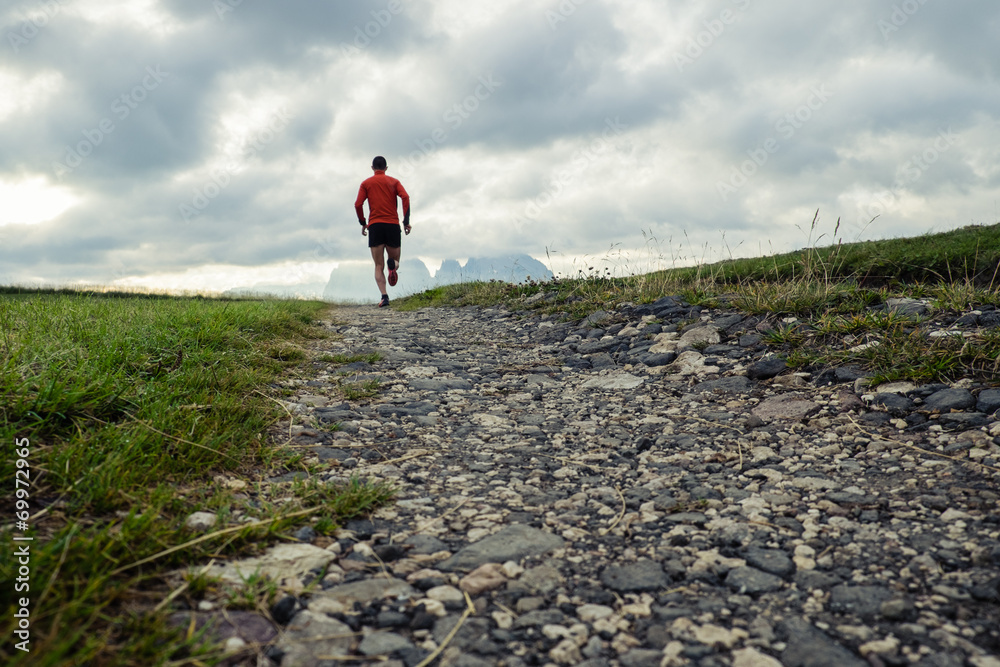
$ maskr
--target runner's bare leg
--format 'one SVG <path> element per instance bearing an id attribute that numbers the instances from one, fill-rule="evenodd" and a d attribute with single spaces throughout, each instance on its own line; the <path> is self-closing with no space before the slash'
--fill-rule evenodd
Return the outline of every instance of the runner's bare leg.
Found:
<path id="1" fill-rule="evenodd" d="M 386 279 L 384 271 L 385 261 L 384 251 L 387 249 L 384 244 L 369 248 L 375 264 L 375 280 L 380 291 L 380 294 L 387 294 Z M 390 254 L 393 249 L 390 248 Z M 398 249 L 396 249 L 398 257 Z"/>

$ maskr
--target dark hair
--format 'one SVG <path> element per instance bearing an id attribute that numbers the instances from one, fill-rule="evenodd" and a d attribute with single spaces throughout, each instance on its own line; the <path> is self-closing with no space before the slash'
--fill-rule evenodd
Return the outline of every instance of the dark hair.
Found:
<path id="1" fill-rule="evenodd" d="M 381 156 L 377 156 L 373 159 L 372 166 L 373 168 L 379 170 L 385 170 L 387 167 L 387 163 L 385 158 Z"/>

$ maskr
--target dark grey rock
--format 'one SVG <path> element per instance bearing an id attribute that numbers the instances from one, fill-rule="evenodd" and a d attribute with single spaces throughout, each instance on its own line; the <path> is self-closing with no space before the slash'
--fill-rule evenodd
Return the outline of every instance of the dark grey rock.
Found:
<path id="1" fill-rule="evenodd" d="M 869 374 L 860 368 L 855 366 L 848 365 L 835 368 L 834 371 L 835 376 L 838 382 L 853 382 L 864 377 L 869 377 Z"/>
<path id="2" fill-rule="evenodd" d="M 245 611 L 228 610 L 221 612 L 202 613 L 186 612 L 179 612 L 171 614 L 168 619 L 169 625 L 187 630 L 193 627 L 196 632 L 201 632 L 207 625 L 206 638 L 212 638 L 221 643 L 232 637 L 238 637 L 250 644 L 266 645 L 278 637 L 278 632 L 273 623 L 259 614 Z"/>
<path id="3" fill-rule="evenodd" d="M 924 316 L 929 312 L 926 304 L 919 300 L 907 298 L 891 298 L 886 300 L 886 309 L 891 312 L 894 312 L 901 315 L 916 316 Z"/>
<path id="4" fill-rule="evenodd" d="M 608 565 L 601 574 L 601 582 L 610 589 L 620 593 L 657 591 L 669 586 L 670 580 L 659 563 L 648 560 L 643 560 L 625 565 Z"/>
<path id="5" fill-rule="evenodd" d="M 826 591 L 841 583 L 842 579 L 833 574 L 817 570 L 804 570 L 796 573 L 794 580 L 799 589 L 805 591 L 817 590 Z"/>
<path id="6" fill-rule="evenodd" d="M 834 587 L 831 591 L 829 607 L 832 612 L 856 615 L 869 620 L 879 613 L 882 604 L 894 596 L 889 589 L 878 586 L 862 586 L 840 585 Z"/>
<path id="7" fill-rule="evenodd" d="M 852 651 L 838 643 L 803 619 L 799 618 L 790 618 L 781 623 L 780 632 L 788 637 L 787 646 L 780 658 L 784 667 L 870 667 L 869 663 L 859 657 Z"/>
<path id="8" fill-rule="evenodd" d="M 660 367 L 668 365 L 672 363 L 676 360 L 677 356 L 676 352 L 670 352 L 666 353 L 650 354 L 639 358 L 646 366 L 653 367 Z"/>
<path id="9" fill-rule="evenodd" d="M 557 609 L 549 609 L 547 610 L 538 610 L 527 613 L 520 616 L 514 621 L 513 627 L 516 629 L 532 627 L 540 627 L 546 625 L 559 625 L 567 621 L 567 616 Z"/>
<path id="10" fill-rule="evenodd" d="M 620 656 L 619 662 L 622 667 L 659 667 L 663 659 L 663 652 L 654 650 L 642 649 L 633 649 Z"/>
<path id="11" fill-rule="evenodd" d="M 420 391 L 440 392 L 450 390 L 470 390 L 474 387 L 470 381 L 456 378 L 435 379 L 415 378 L 409 381 L 410 388 Z"/>
<path id="12" fill-rule="evenodd" d="M 977 398 L 976 411 L 988 414 L 993 413 L 1000 409 L 1000 390 L 992 389 L 988 389 L 980 392 Z"/>
<path id="13" fill-rule="evenodd" d="M 911 621 L 916 619 L 917 615 L 917 611 L 913 602 L 907 599 L 900 598 L 886 601 L 880 605 L 880 615 L 887 620 L 898 622 Z"/>
<path id="14" fill-rule="evenodd" d="M 436 411 L 438 407 L 436 404 L 426 401 L 419 401 L 402 405 L 390 404 L 383 404 L 376 406 L 375 410 L 378 415 L 384 417 L 396 415 L 401 416 L 427 416 L 431 412 Z"/>
<path id="15" fill-rule="evenodd" d="M 409 625 L 411 620 L 409 616 L 403 612 L 393 611 L 380 611 L 376 618 L 376 627 L 381 628 L 385 628 L 404 627 Z"/>
<path id="16" fill-rule="evenodd" d="M 993 421 L 989 415 L 977 412 L 970 413 L 951 413 L 941 414 L 937 420 L 946 430 L 966 430 L 979 428 L 989 424 Z"/>
<path id="17" fill-rule="evenodd" d="M 757 595 L 763 593 L 775 591 L 782 587 L 783 583 L 782 578 L 752 567 L 738 567 L 729 571 L 725 580 L 726 585 L 738 593 L 742 594 Z"/>
<path id="18" fill-rule="evenodd" d="M 891 414 L 898 417 L 904 416 L 914 409 L 914 402 L 908 398 L 892 393 L 880 393 L 875 395 L 873 402 L 875 405 L 883 407 Z"/>
<path id="19" fill-rule="evenodd" d="M 592 368 L 596 369 L 612 367 L 616 365 L 614 360 L 609 353 L 599 353 L 591 356 L 590 360 L 591 362 Z"/>
<path id="20" fill-rule="evenodd" d="M 792 560 L 785 552 L 774 549 L 763 549 L 755 547 L 751 547 L 745 552 L 744 557 L 748 564 L 758 569 L 768 573 L 782 577 L 788 576 L 796 571 L 796 566 Z"/>
<path id="21" fill-rule="evenodd" d="M 271 615 L 275 622 L 281 625 L 286 625 L 293 619 L 298 607 L 298 600 L 292 596 L 286 596 L 273 605 L 270 611 Z"/>
<path id="22" fill-rule="evenodd" d="M 748 393 L 752 390 L 752 385 L 749 379 L 744 376 L 730 376 L 714 380 L 708 381 L 697 384 L 691 389 L 695 392 L 704 392 L 728 394 L 737 394 Z"/>
<path id="23" fill-rule="evenodd" d="M 584 318 L 581 324 L 584 326 L 592 327 L 608 319 L 611 316 L 605 311 L 599 310 Z"/>
<path id="24" fill-rule="evenodd" d="M 465 547 L 453 556 L 438 564 L 438 569 L 449 571 L 469 571 L 487 562 L 504 562 L 508 560 L 517 561 L 527 556 L 541 555 L 563 546 L 564 540 L 560 536 L 521 524 L 514 524 L 496 533 Z"/>
<path id="25" fill-rule="evenodd" d="M 414 645 L 408 640 L 397 634 L 389 632 L 372 632 L 364 637 L 361 641 L 357 650 L 362 654 L 366 656 L 389 655 L 395 652 L 414 648 Z"/>
<path id="26" fill-rule="evenodd" d="M 317 531 L 310 526 L 304 526 L 295 532 L 293 536 L 296 540 L 303 542 L 310 543 L 318 537 Z"/>
<path id="27" fill-rule="evenodd" d="M 783 359 L 771 356 L 766 358 L 751 365 L 747 371 L 747 375 L 751 380 L 760 381 L 775 377 L 787 369 L 787 362 Z"/>
<path id="28" fill-rule="evenodd" d="M 461 625 L 448 645 L 465 651 L 484 638 L 488 638 L 491 622 L 484 618 L 470 617 Z M 432 633 L 435 641 L 441 643 L 457 625 L 461 617 L 457 615 L 450 615 L 439 619 L 435 622 Z"/>
<path id="29" fill-rule="evenodd" d="M 939 391 L 927 397 L 924 401 L 923 408 L 933 412 L 947 412 L 951 410 L 964 410 L 972 408 L 976 405 L 976 400 L 968 390 L 955 388 L 950 388 Z"/>
<path id="30" fill-rule="evenodd" d="M 664 518 L 664 522 L 671 524 L 686 524 L 703 525 L 708 522 L 708 518 L 705 514 L 697 512 L 679 512 L 670 514 Z"/>
<path id="31" fill-rule="evenodd" d="M 438 538 L 431 536 L 419 534 L 411 536 L 402 542 L 405 545 L 412 546 L 412 550 L 410 553 L 417 555 L 427 555 L 449 550 L 448 546 Z"/>
<path id="32" fill-rule="evenodd" d="M 611 338 L 604 340 L 596 340 L 583 343 L 578 346 L 577 350 L 580 354 L 591 355 L 609 351 L 620 346 L 626 345 L 620 340 Z"/>

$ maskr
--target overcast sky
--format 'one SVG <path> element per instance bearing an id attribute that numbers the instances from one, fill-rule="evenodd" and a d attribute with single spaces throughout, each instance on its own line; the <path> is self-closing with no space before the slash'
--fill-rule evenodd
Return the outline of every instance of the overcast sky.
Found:
<path id="1" fill-rule="evenodd" d="M 763 254 L 821 243 L 904 236 L 1000 221 L 1000 4 L 993 0 L 848 0 L 808 3 L 797 0 L 517 0 L 475 3 L 452 0 L 299 1 L 215 0 L 0 0 L 0 283 L 115 283 L 217 290 L 247 284 L 325 280 L 337 262 L 363 261 L 368 255 L 352 206 L 374 155 L 384 155 L 411 195 L 413 234 L 404 239 L 403 258 L 419 256 L 433 269 L 444 259 L 526 252 L 565 274 L 608 261 L 619 271 L 643 271 L 697 259 Z M 809 225 L 817 208 L 822 218 L 810 236 Z"/>

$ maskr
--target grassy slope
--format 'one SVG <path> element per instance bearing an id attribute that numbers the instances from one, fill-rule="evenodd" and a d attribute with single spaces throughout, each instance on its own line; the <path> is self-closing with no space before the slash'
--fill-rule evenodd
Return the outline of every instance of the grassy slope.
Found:
<path id="1" fill-rule="evenodd" d="M 266 441 L 266 430 L 282 412 L 265 394 L 269 384 L 307 358 L 295 342 L 318 334 L 309 325 L 325 304 L 290 301 L 239 301 L 74 294 L 70 292 L 26 293 L 9 290 L 0 297 L 0 439 L 3 443 L 2 476 L 13 487 L 15 438 L 30 439 L 32 567 L 31 589 L 32 654 L 24 655 L 7 641 L 0 645 L 0 659 L 6 664 L 57 665 L 70 664 L 151 665 L 199 651 L 196 640 L 180 640 L 150 608 L 165 597 L 164 571 L 246 551 L 305 518 L 283 518 L 295 511 L 325 516 L 319 528 L 333 529 L 336 521 L 386 499 L 388 489 L 359 484 L 341 490 L 307 483 L 287 491 L 285 498 L 241 498 L 212 480 L 219 474 L 254 481 L 261 472 L 295 464 Z M 197 509 L 218 512 L 220 530 L 235 511 L 275 523 L 232 533 L 167 555 L 162 552 L 195 538 L 182 524 Z M 0 623 L 5 637 L 12 637 L 14 589 L 5 585 L 0 591 Z M 18 567 L 8 548 L 0 555 L 0 581 L 12 581 Z M 12 517 L 18 508 L 12 492 L 0 502 L 4 517 Z M 11 525 L 0 530 L 0 540 L 13 545 Z M 139 568 L 129 566 L 152 556 L 156 560 Z"/>
<path id="2" fill-rule="evenodd" d="M 666 295 L 680 295 L 692 304 L 711 307 L 724 305 L 761 316 L 794 316 L 800 319 L 791 325 L 774 327 L 768 341 L 799 370 L 815 370 L 827 365 L 853 363 L 866 367 L 876 380 L 953 381 L 967 376 L 994 383 L 1000 381 L 1000 331 L 986 331 L 969 338 L 932 339 L 918 322 L 872 311 L 891 297 L 927 298 L 939 316 L 965 311 L 976 306 L 1000 306 L 1000 225 L 971 227 L 913 238 L 833 245 L 767 257 L 734 260 L 622 278 L 596 273 L 585 277 L 530 284 L 478 283 L 441 287 L 395 302 L 395 308 L 410 309 L 426 306 L 503 305 L 519 310 L 532 309 L 573 319 L 623 302 L 648 303 Z M 861 351 L 850 351 L 866 341 L 879 343 Z M 538 301 L 528 300 L 542 291 L 546 298 Z M 845 344 L 845 336 L 853 336 L 854 344 Z"/>

